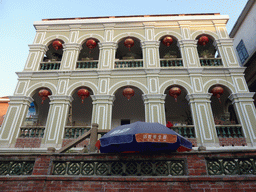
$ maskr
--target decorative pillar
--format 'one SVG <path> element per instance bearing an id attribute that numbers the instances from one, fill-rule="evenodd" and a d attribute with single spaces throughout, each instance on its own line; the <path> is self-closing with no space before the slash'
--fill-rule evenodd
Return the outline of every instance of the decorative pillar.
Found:
<path id="1" fill-rule="evenodd" d="M 49 96 L 50 100 L 50 106 L 48 114 L 47 122 L 46 122 L 44 138 L 43 137 L 41 147 L 53 147 L 58 148 L 62 146 L 62 142 L 64 134 L 64 130 L 66 125 L 68 112 L 70 105 L 73 100 L 72 96 Z"/>
<path id="2" fill-rule="evenodd" d="M 145 122 L 152 122 L 163 124 L 165 125 L 166 124 L 165 113 L 165 108 L 164 103 L 165 105 L 165 100 L 166 94 L 144 94 L 146 95 L 142 95 L 144 101 L 145 107 Z"/>
<path id="3" fill-rule="evenodd" d="M 249 92 L 247 93 L 239 93 L 231 94 L 229 97 L 233 104 L 240 123 L 242 126 L 243 132 L 248 146 L 256 147 L 256 110 L 253 101 L 253 97 L 255 93 L 256 92 Z"/>
<path id="4" fill-rule="evenodd" d="M 221 55 L 222 60 L 223 62 L 223 66 L 226 67 L 239 67 L 239 64 L 237 60 L 235 52 L 233 46 L 233 39 L 229 38 L 227 38 L 223 39 L 215 40 L 214 44 L 218 49 Z"/>
<path id="5" fill-rule="evenodd" d="M 143 66 L 146 68 L 159 68 L 160 66 L 160 62 L 159 49 L 160 41 L 144 41 L 140 43 L 142 44 L 141 45 L 143 53 Z"/>
<path id="6" fill-rule="evenodd" d="M 208 94 L 191 94 L 186 96 L 186 98 L 189 102 L 193 119 L 195 130 L 198 146 L 211 147 L 217 147 L 219 146 L 219 142 L 216 131 L 214 120 L 210 103 L 211 103 L 210 99 L 212 95 L 211 93 L 206 93 Z"/>
<path id="7" fill-rule="evenodd" d="M 93 123 L 91 124 L 96 123 L 100 126 L 97 128 L 102 129 L 111 129 L 112 112 L 112 108 L 115 97 L 116 96 L 110 95 L 91 95 L 93 102 L 92 122 Z"/>
<path id="8" fill-rule="evenodd" d="M 183 63 L 184 67 L 199 67 L 201 66 L 200 63 L 197 48 L 197 40 L 184 40 L 184 39 L 179 41 L 179 45 L 181 53 L 183 59 Z"/>
<path id="9" fill-rule="evenodd" d="M 63 54 L 60 67 L 60 70 L 75 70 L 77 65 L 77 59 L 79 55 L 80 51 L 82 48 L 83 47 L 79 44 L 75 43 L 68 43 L 63 45 Z"/>
<path id="10" fill-rule="evenodd" d="M 28 57 L 23 71 L 36 71 L 40 70 L 40 63 L 42 60 L 44 55 L 48 49 L 49 48 L 45 45 L 41 44 L 30 44 L 29 47 L 30 48 Z"/>
<path id="11" fill-rule="evenodd" d="M 99 43 L 99 48 L 100 52 L 99 57 L 99 61 L 98 68 L 101 69 L 113 69 L 115 65 L 115 54 L 117 47 L 117 43 L 113 42 L 101 42 L 103 43 Z"/>
<path id="12" fill-rule="evenodd" d="M 29 107 L 31 102 L 34 100 L 30 97 L 22 96 L 9 96 L 10 102 L 9 101 L 9 106 L 4 120 L 2 126 L 0 130 L 0 147 L 4 148 L 9 147 L 14 147 L 16 140 L 19 136 L 20 128 L 25 119 Z"/>

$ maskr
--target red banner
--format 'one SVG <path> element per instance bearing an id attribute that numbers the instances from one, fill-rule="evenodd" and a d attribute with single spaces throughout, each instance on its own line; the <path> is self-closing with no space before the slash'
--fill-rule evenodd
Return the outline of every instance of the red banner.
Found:
<path id="1" fill-rule="evenodd" d="M 138 133 L 140 134 L 136 134 L 135 137 L 137 142 L 156 142 L 169 143 L 173 143 L 177 142 L 177 136 L 175 135 L 167 134 L 151 133 Z"/>

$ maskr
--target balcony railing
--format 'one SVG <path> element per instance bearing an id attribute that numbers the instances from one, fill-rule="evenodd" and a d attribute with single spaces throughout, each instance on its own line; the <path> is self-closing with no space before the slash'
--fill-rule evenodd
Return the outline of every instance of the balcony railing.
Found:
<path id="1" fill-rule="evenodd" d="M 216 125 L 216 129 L 218 137 L 221 138 L 240 138 L 244 137 L 243 134 L 241 125 Z"/>
<path id="2" fill-rule="evenodd" d="M 189 138 L 193 138 L 197 137 L 195 135 L 194 126 L 192 125 L 188 125 L 184 126 L 174 126 L 170 128 L 172 129 L 179 134 L 184 137 Z"/>
<path id="3" fill-rule="evenodd" d="M 221 58 L 200 58 L 200 62 L 201 66 L 223 66 Z"/>
<path id="4" fill-rule="evenodd" d="M 64 138 L 67 139 L 75 139 L 82 135 L 86 132 L 90 130 L 92 128 L 89 126 L 66 126 L 65 129 Z"/>
<path id="5" fill-rule="evenodd" d="M 173 59 L 160 59 L 160 66 L 163 67 L 176 67 L 183 66 L 183 63 L 181 58 L 177 58 Z"/>
<path id="6" fill-rule="evenodd" d="M 56 61 L 54 62 L 41 62 L 40 65 L 40 70 L 59 70 L 61 62 L 60 61 Z"/>
<path id="7" fill-rule="evenodd" d="M 29 126 L 25 127 L 21 127 L 20 130 L 20 136 L 18 137 L 27 138 L 25 137 L 32 138 L 43 138 L 44 134 L 45 128 L 44 126 Z"/>
<path id="8" fill-rule="evenodd" d="M 134 60 L 125 60 L 115 61 L 115 68 L 134 68 L 143 67 L 143 60 L 141 59 L 138 59 Z"/>
<path id="9" fill-rule="evenodd" d="M 89 61 L 78 61 L 77 64 L 77 68 L 84 69 L 91 68 L 95 68 L 93 69 L 98 68 L 98 60 L 91 60 Z"/>

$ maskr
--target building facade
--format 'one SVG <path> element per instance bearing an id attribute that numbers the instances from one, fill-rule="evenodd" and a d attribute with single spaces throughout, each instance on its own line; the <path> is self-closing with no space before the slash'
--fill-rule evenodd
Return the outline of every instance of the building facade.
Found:
<path id="1" fill-rule="evenodd" d="M 230 33 L 230 37 L 234 39 L 234 48 L 237 54 L 240 65 L 246 67 L 245 72 L 245 78 L 248 85 L 249 89 L 251 92 L 255 92 L 256 90 L 256 42 L 255 38 L 256 34 L 255 26 L 256 14 L 256 2 L 253 0 L 248 0 L 247 4 L 246 5 L 238 19 L 231 32 Z M 256 107 L 255 97 L 254 98 L 254 103 Z"/>
<path id="2" fill-rule="evenodd" d="M 60 148 L 65 140 L 81 135 L 84 130 L 93 123 L 97 123 L 100 129 L 108 130 L 122 124 L 139 121 L 165 123 L 169 121 L 173 122 L 175 130 L 192 141 L 194 146 L 203 146 L 214 149 L 233 146 L 256 148 L 256 113 L 252 98 L 254 93 L 249 91 L 244 78 L 244 72 L 245 68 L 240 66 L 233 47 L 233 39 L 229 38 L 226 28 L 228 16 L 216 14 L 184 14 L 182 15 L 162 15 L 59 19 L 46 19 L 34 23 L 36 34 L 33 44 L 29 45 L 30 50 L 23 72 L 17 72 L 19 79 L 14 95 L 10 97 L 9 107 L 0 132 L 0 148 L 9 148 L 32 147 L 25 145 L 20 145 L 19 142 L 33 142 L 32 148 L 42 148 L 53 147 Z M 128 100 L 123 94 L 124 88 L 132 88 L 135 94 Z M 90 94 L 83 102 L 77 93 L 81 89 L 86 89 Z M 50 95 L 41 103 L 41 99 L 38 94 L 42 89 L 47 90 Z M 181 92 L 176 99 L 168 94 L 172 88 L 178 88 Z M 53 46 L 53 41 L 58 41 L 60 45 L 57 49 Z M 95 41 L 93 47 L 88 46 L 89 39 Z M 171 38 L 173 42 L 165 43 L 165 37 Z M 214 91 L 216 87 L 222 89 L 223 93 Z M 128 44 L 126 39 L 132 39 L 132 43 Z M 208 39 L 202 43 L 201 37 Z"/>

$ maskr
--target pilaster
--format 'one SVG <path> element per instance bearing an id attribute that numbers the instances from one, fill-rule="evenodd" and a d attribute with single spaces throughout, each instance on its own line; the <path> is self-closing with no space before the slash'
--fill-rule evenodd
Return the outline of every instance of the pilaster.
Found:
<path id="1" fill-rule="evenodd" d="M 63 55 L 61 63 L 60 70 L 75 70 L 76 68 L 76 62 L 81 49 L 82 49 L 82 46 L 80 44 L 76 43 L 68 43 L 63 45 Z"/>
<path id="2" fill-rule="evenodd" d="M 165 113 L 165 108 L 164 103 L 165 105 L 165 100 L 166 94 L 145 94 L 143 95 L 142 95 L 145 107 L 145 121 L 148 122 L 157 123 L 155 122 L 162 124 L 166 124 Z"/>
<path id="3" fill-rule="evenodd" d="M 219 142 L 217 136 L 215 125 L 210 103 L 211 103 L 210 99 L 212 95 L 211 93 L 206 93 L 208 94 L 191 94 L 186 96 L 187 101 L 188 100 L 191 107 L 191 110 L 194 124 L 197 141 L 197 142 L 199 146 L 210 147 L 217 147 L 219 146 Z"/>
<path id="4" fill-rule="evenodd" d="M 4 121 L 0 130 L 0 146 L 4 148 L 5 147 L 14 147 L 16 140 L 18 137 L 20 128 L 24 120 L 31 102 L 34 100 L 30 97 L 22 96 L 10 96 L 9 98 L 10 100 L 8 109 Z"/>
<path id="5" fill-rule="evenodd" d="M 99 129 L 111 129 L 112 112 L 112 108 L 115 97 L 116 96 L 110 95 L 91 95 L 91 97 L 93 101 L 92 123 L 96 123 L 99 125 Z"/>
<path id="6" fill-rule="evenodd" d="M 114 69 L 115 61 L 115 54 L 117 47 L 117 43 L 113 42 L 101 42 L 103 43 L 99 43 L 99 47 L 100 51 L 99 60 L 98 69 Z"/>
<path id="7" fill-rule="evenodd" d="M 198 54 L 197 49 L 197 40 L 186 40 L 184 39 L 179 41 L 179 45 L 181 53 L 183 59 L 183 63 L 184 67 L 200 67 L 200 63 Z"/>
<path id="8" fill-rule="evenodd" d="M 43 137 L 41 147 L 54 147 L 56 148 L 61 147 L 64 133 L 65 126 L 67 121 L 67 118 L 69 107 L 73 99 L 72 96 L 61 96 L 55 95 L 57 96 L 49 96 L 50 102 L 50 106 L 47 120 L 45 130 L 44 139 Z"/>
<path id="9" fill-rule="evenodd" d="M 141 43 L 143 54 L 143 64 L 145 68 L 159 68 L 160 66 L 160 62 L 159 49 L 160 41 L 142 41 Z"/>
<path id="10" fill-rule="evenodd" d="M 29 47 L 30 48 L 28 57 L 23 71 L 38 71 L 40 67 L 40 62 L 41 62 L 44 55 L 48 49 L 49 48 L 45 45 L 41 44 L 30 44 Z"/>
<path id="11" fill-rule="evenodd" d="M 255 107 L 253 101 L 253 97 L 255 93 L 256 92 L 251 92 L 247 93 L 239 93 L 231 94 L 229 97 L 233 104 L 238 117 L 239 117 L 239 122 L 242 126 L 243 132 L 247 142 L 248 147 L 249 146 L 256 147 L 256 112 Z"/>
<path id="12" fill-rule="evenodd" d="M 215 40 L 215 43 L 214 43 L 218 48 L 218 49 L 220 52 L 223 62 L 224 66 L 229 67 L 239 67 L 239 64 L 237 60 L 235 52 L 233 46 L 233 39 L 229 38 L 225 39 L 223 39 Z"/>

